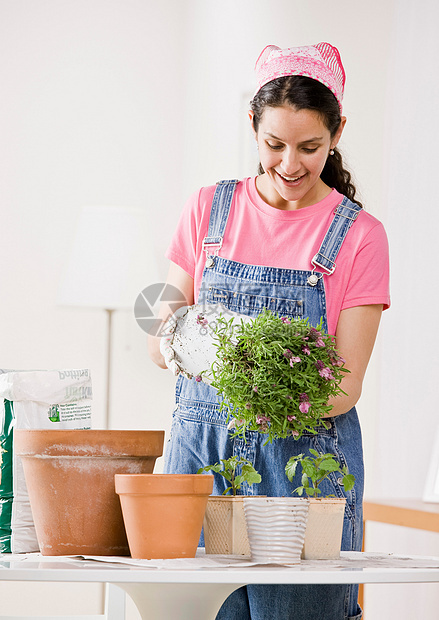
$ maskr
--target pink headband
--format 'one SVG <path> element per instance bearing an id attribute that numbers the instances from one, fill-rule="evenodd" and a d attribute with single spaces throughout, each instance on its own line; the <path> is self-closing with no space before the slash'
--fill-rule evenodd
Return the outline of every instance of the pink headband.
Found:
<path id="1" fill-rule="evenodd" d="M 300 75 L 312 78 L 324 84 L 335 95 L 341 110 L 345 80 L 345 74 L 340 55 L 338 49 L 327 43 L 323 42 L 315 45 L 282 49 L 274 45 L 270 45 L 264 48 L 256 62 L 255 68 L 257 79 L 257 92 L 266 84 L 276 78 L 293 75 Z"/>

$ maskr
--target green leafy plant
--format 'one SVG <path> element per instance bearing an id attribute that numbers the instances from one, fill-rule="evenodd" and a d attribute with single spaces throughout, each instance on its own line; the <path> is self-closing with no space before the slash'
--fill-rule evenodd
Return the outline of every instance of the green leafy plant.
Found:
<path id="1" fill-rule="evenodd" d="M 212 384 L 223 398 L 221 403 L 235 419 L 235 433 L 244 435 L 247 430 L 268 434 L 268 441 L 289 436 L 300 437 L 304 431 L 315 432 L 315 427 L 322 423 L 322 417 L 330 412 L 329 398 L 344 393 L 340 386 L 344 373 L 350 372 L 344 367 L 344 361 L 336 350 L 334 338 L 324 332 L 321 322 L 317 327 L 310 326 L 308 319 L 291 319 L 278 316 L 266 309 L 253 320 L 236 324 L 236 320 L 220 318 L 213 327 L 217 356 L 212 368 Z"/>
<path id="2" fill-rule="evenodd" d="M 219 474 L 225 478 L 230 484 L 223 493 L 224 496 L 230 492 L 233 496 L 237 495 L 237 491 L 241 489 L 242 484 L 245 482 L 249 485 L 261 482 L 261 476 L 255 469 L 251 463 L 247 460 L 236 456 L 229 457 L 231 458 L 221 460 L 220 462 L 213 465 L 209 465 L 198 470 L 197 474 L 212 472 Z M 240 474 L 236 472 L 240 470 Z"/>
<path id="3" fill-rule="evenodd" d="M 336 459 L 336 455 L 329 453 L 320 453 L 313 449 L 310 449 L 310 453 L 314 456 L 305 456 L 301 454 L 290 458 L 285 468 L 286 475 L 291 483 L 295 476 L 297 467 L 300 463 L 302 470 L 302 485 L 296 488 L 293 492 L 301 496 L 305 493 L 308 497 L 315 497 L 321 494 L 320 483 L 329 476 L 331 472 L 339 472 L 342 476 L 342 483 L 345 491 L 350 491 L 353 487 L 355 483 L 355 476 L 349 473 L 347 466 L 341 466 L 340 462 Z"/>

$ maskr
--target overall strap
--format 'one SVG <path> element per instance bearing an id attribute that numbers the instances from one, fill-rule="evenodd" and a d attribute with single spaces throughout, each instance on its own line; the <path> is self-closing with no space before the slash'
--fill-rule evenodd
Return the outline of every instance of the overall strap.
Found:
<path id="1" fill-rule="evenodd" d="M 213 266 L 213 259 L 209 258 L 213 251 L 217 254 L 222 245 L 225 230 L 234 193 L 238 180 L 222 180 L 217 183 L 212 203 L 207 236 L 203 239 L 202 249 L 206 252 L 207 260 L 212 262 L 212 265 L 205 265 L 208 266 Z"/>
<path id="2" fill-rule="evenodd" d="M 335 271 L 336 267 L 335 261 L 344 240 L 350 228 L 363 208 L 345 197 L 336 209 L 334 217 L 317 254 L 312 259 L 313 271 L 317 268 L 324 271 L 327 275 L 331 275 Z M 318 277 L 314 274 L 309 278 L 316 282 Z"/>

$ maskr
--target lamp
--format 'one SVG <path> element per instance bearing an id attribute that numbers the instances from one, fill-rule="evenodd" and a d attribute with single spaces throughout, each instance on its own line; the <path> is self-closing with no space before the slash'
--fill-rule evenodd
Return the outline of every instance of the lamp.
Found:
<path id="1" fill-rule="evenodd" d="M 146 214 L 144 209 L 118 206 L 86 206 L 81 209 L 77 230 L 69 260 L 64 277 L 61 283 L 58 298 L 58 304 L 81 307 L 92 307 L 104 309 L 107 314 L 107 351 L 105 428 L 110 428 L 110 393 L 112 338 L 112 315 L 115 310 L 133 308 L 138 293 L 150 282 L 156 280 L 157 269 Z"/>

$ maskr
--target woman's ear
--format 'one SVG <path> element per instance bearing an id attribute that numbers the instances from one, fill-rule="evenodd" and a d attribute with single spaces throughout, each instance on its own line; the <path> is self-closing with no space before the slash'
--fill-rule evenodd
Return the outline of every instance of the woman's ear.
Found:
<path id="1" fill-rule="evenodd" d="M 257 137 L 257 134 L 254 125 L 254 112 L 251 110 L 249 110 L 248 115 L 255 138 Z"/>
<path id="2" fill-rule="evenodd" d="M 338 143 L 342 135 L 345 126 L 348 119 L 344 116 L 342 116 L 340 125 L 332 141 L 331 142 L 331 148 L 334 148 Z"/>

